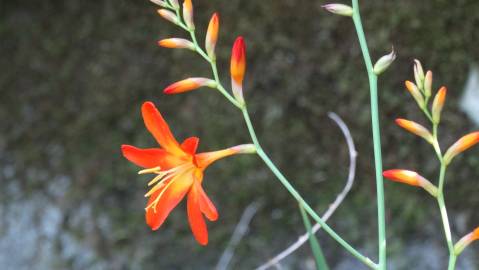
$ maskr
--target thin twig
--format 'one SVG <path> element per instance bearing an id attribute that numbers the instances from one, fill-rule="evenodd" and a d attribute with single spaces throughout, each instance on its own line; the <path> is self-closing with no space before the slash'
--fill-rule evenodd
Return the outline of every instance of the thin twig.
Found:
<path id="1" fill-rule="evenodd" d="M 233 257 L 236 248 L 248 230 L 250 222 L 260 207 L 260 203 L 256 201 L 250 204 L 244 211 L 241 217 L 225 250 L 219 260 L 216 266 L 215 270 L 224 270 L 228 269 L 229 264 Z"/>
<path id="2" fill-rule="evenodd" d="M 342 191 L 338 195 L 333 203 L 329 207 L 326 211 L 321 218 L 326 222 L 336 210 L 343 201 L 353 185 L 356 173 L 356 167 L 357 153 L 354 142 L 349 129 L 342 119 L 336 114 L 332 112 L 328 113 L 329 118 L 333 120 L 337 124 L 341 130 L 346 140 L 349 152 L 349 156 L 350 160 L 348 178 L 345 186 Z M 282 260 L 294 252 L 298 249 L 305 243 L 308 241 L 308 232 L 299 237 L 297 241 L 291 245 L 286 249 L 264 264 L 255 269 L 258 270 L 264 270 L 268 268 L 276 265 Z M 312 231 L 315 233 L 321 228 L 321 225 L 316 223 L 313 227 Z"/>

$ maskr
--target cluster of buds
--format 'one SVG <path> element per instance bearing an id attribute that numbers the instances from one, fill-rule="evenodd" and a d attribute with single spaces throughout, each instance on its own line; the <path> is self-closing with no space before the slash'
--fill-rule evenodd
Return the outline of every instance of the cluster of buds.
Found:
<path id="1" fill-rule="evenodd" d="M 447 91 L 446 87 L 441 87 L 437 92 L 430 108 L 428 107 L 430 98 L 432 94 L 432 71 L 425 72 L 419 60 L 414 60 L 414 78 L 415 82 L 409 81 L 405 82 L 406 88 L 418 104 L 420 108 L 431 123 L 432 127 L 432 132 L 422 125 L 413 121 L 402 119 L 397 119 L 396 122 L 398 126 L 422 138 L 432 145 L 437 154 L 442 167 L 443 173 L 442 177 L 444 177 L 446 167 L 450 164 L 454 157 L 479 143 L 479 131 L 473 132 L 463 137 L 451 146 L 443 156 L 437 137 L 437 131 L 441 118 L 441 114 L 445 103 Z M 434 197 L 443 200 L 439 195 L 443 196 L 443 187 L 445 186 L 440 184 L 440 188 L 437 187 L 424 177 L 413 171 L 398 169 L 393 170 L 388 170 L 383 172 L 384 177 L 390 180 L 414 186 L 422 187 L 424 189 Z M 474 241 L 479 239 L 479 228 L 478 228 L 462 238 L 455 246 L 455 254 L 458 255 L 470 244 Z"/>
<path id="2" fill-rule="evenodd" d="M 215 51 L 218 38 L 220 23 L 219 13 L 214 13 L 210 19 L 205 39 L 205 51 L 199 47 L 195 37 L 192 41 L 181 38 L 169 38 L 158 41 L 159 46 L 167 48 L 186 49 L 198 52 L 202 56 L 213 65 L 216 63 L 216 55 Z M 243 87 L 243 82 L 246 70 L 246 49 L 244 39 L 238 36 L 232 48 L 230 67 L 232 87 L 232 91 L 235 99 L 239 106 L 244 106 Z M 154 3 L 159 5 L 164 8 L 157 11 L 163 18 L 181 27 L 189 32 L 194 38 L 194 33 L 195 27 L 193 17 L 193 5 L 191 0 L 185 0 L 182 6 L 182 12 L 180 12 L 180 6 L 177 0 L 172 1 L 150 0 Z M 164 93 L 169 94 L 174 94 L 186 92 L 198 89 L 202 87 L 206 87 L 218 89 L 221 86 L 217 80 L 206 78 L 188 78 L 172 84 L 164 89 Z"/>

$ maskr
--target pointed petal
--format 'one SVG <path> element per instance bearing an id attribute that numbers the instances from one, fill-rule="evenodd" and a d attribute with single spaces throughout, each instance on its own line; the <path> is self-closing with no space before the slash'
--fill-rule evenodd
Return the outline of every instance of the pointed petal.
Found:
<path id="1" fill-rule="evenodd" d="M 122 150 L 123 156 L 131 162 L 141 167 L 146 168 L 161 167 L 162 170 L 168 169 L 180 165 L 185 161 L 161 149 L 157 148 L 142 149 L 129 145 L 122 145 Z"/>
<path id="2" fill-rule="evenodd" d="M 142 114 L 144 121 L 145 125 L 149 131 L 161 146 L 167 151 L 175 155 L 180 156 L 185 156 L 185 154 L 172 134 L 168 125 L 165 121 L 160 113 L 152 102 L 145 102 L 142 107 Z"/>
<path id="3" fill-rule="evenodd" d="M 199 204 L 201 212 L 204 213 L 207 218 L 211 221 L 216 221 L 218 218 L 218 213 L 216 208 L 207 195 L 201 185 L 202 184 L 198 184 L 198 187 L 197 187 L 199 195 Z"/>
<path id="4" fill-rule="evenodd" d="M 148 208 L 146 212 L 146 223 L 150 226 L 152 230 L 157 230 L 164 222 L 170 213 L 178 204 L 184 197 L 189 190 L 193 182 L 193 178 L 191 172 L 186 172 L 188 173 L 181 174 L 173 178 L 162 190 L 158 195 L 154 194 L 152 197 L 157 196 L 161 196 L 156 207 L 156 212 L 154 207 Z M 155 200 L 150 198 L 149 204 Z"/>
<path id="5" fill-rule="evenodd" d="M 195 238 L 201 245 L 206 245 L 208 242 L 208 233 L 205 221 L 202 214 L 200 210 L 198 187 L 199 183 L 195 181 L 188 195 L 187 207 L 189 224 Z"/>
<path id="6" fill-rule="evenodd" d="M 199 142 L 199 138 L 197 137 L 190 137 L 186 139 L 185 139 L 181 145 L 181 148 L 187 153 L 193 155 L 196 153 Z"/>

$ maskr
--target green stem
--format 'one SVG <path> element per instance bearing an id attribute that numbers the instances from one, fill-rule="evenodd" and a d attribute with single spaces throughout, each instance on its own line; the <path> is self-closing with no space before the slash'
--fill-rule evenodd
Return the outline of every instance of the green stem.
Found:
<path id="1" fill-rule="evenodd" d="M 444 189 L 446 169 L 446 165 L 441 160 L 441 166 L 439 180 L 439 186 L 438 190 L 439 190 L 437 199 L 440 211 L 446 240 L 449 252 L 449 263 L 448 270 L 452 270 L 455 269 L 455 264 L 457 257 L 454 251 L 454 244 L 453 244 L 451 231 L 444 197 Z"/>
<path id="2" fill-rule="evenodd" d="M 378 270 L 386 270 L 386 237 L 385 214 L 385 209 L 384 188 L 382 172 L 382 162 L 381 145 L 379 116 L 378 99 L 378 94 L 377 77 L 373 71 L 373 66 L 370 55 L 361 20 L 359 8 L 358 0 L 352 0 L 353 10 L 353 20 L 366 66 L 369 80 L 371 104 L 371 113 L 374 151 L 377 195 L 378 223 L 379 258 Z"/>
<path id="3" fill-rule="evenodd" d="M 310 243 L 311 249 L 315 258 L 316 264 L 318 270 L 329 270 L 328 266 L 320 245 L 317 239 L 312 230 L 312 228 L 311 223 L 307 214 L 301 204 L 299 206 L 300 211 L 303 221 L 305 227 L 308 233 L 308 238 Z"/>
<path id="4" fill-rule="evenodd" d="M 256 148 L 257 153 L 261 159 L 262 159 L 272 172 L 279 180 L 290 193 L 298 202 L 313 219 L 322 226 L 323 230 L 327 233 L 350 253 L 366 265 L 372 269 L 377 269 L 377 265 L 372 261 L 368 258 L 360 253 L 342 238 L 318 216 L 316 212 L 311 208 L 298 192 L 291 184 L 287 179 L 279 170 L 270 159 L 263 150 L 257 138 L 255 131 L 253 127 L 248 113 L 245 106 L 242 110 L 245 121 L 252 140 Z"/>

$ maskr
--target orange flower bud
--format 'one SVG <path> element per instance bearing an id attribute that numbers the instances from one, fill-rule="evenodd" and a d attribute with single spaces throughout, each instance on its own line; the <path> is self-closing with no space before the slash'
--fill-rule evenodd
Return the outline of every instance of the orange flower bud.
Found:
<path id="1" fill-rule="evenodd" d="M 414 62 L 414 74 L 416 83 L 419 89 L 423 90 L 423 86 L 425 77 L 422 65 L 419 60 L 415 59 Z"/>
<path id="2" fill-rule="evenodd" d="M 185 0 L 183 4 L 183 18 L 187 26 L 190 30 L 193 30 L 195 28 L 193 18 L 193 8 L 192 1 L 190 0 Z"/>
<path id="3" fill-rule="evenodd" d="M 424 83 L 424 92 L 426 97 L 429 98 L 431 96 L 432 90 L 433 73 L 431 71 L 427 71 L 425 76 Z"/>
<path id="4" fill-rule="evenodd" d="M 425 106 L 425 102 L 424 98 L 419 89 L 414 83 L 410 81 L 406 81 L 405 84 L 405 85 L 407 89 L 416 101 L 419 106 L 419 107 L 423 108 Z"/>
<path id="5" fill-rule="evenodd" d="M 195 90 L 201 87 L 208 87 L 212 88 L 216 87 L 216 82 L 213 80 L 205 78 L 189 78 L 184 80 L 183 80 L 170 85 L 165 90 L 164 88 L 164 93 L 167 94 L 176 94 L 185 92 Z"/>
<path id="6" fill-rule="evenodd" d="M 218 13 L 214 13 L 210 20 L 206 36 L 205 45 L 206 50 L 209 57 L 213 59 L 214 57 L 215 59 L 215 47 L 217 42 L 219 29 L 219 17 Z"/>
<path id="7" fill-rule="evenodd" d="M 444 156 L 444 160 L 446 164 L 450 163 L 454 157 L 470 148 L 476 144 L 479 143 L 479 131 L 477 131 L 464 136 L 449 148 Z"/>
<path id="8" fill-rule="evenodd" d="M 432 196 L 436 197 L 438 193 L 438 188 L 429 181 L 417 173 L 409 170 L 393 169 L 395 170 L 388 170 L 383 172 L 383 176 L 388 179 L 397 182 L 404 183 L 409 185 L 421 187 L 431 194 Z"/>
<path id="9" fill-rule="evenodd" d="M 479 228 L 478 226 L 475 230 L 470 233 L 466 235 L 457 242 L 454 247 L 454 252 L 456 256 L 457 256 L 462 253 L 463 250 L 473 242 L 477 240 L 479 240 Z"/>
<path id="10" fill-rule="evenodd" d="M 195 49 L 195 47 L 193 43 L 185 39 L 177 38 L 168 38 L 170 39 L 165 39 L 158 41 L 158 45 L 162 47 L 169 48 L 181 48 L 193 50 Z"/>
<path id="11" fill-rule="evenodd" d="M 436 95 L 433 102 L 432 109 L 432 114 L 433 122 L 437 124 L 438 123 L 440 122 L 441 114 L 442 110 L 444 106 L 445 100 L 446 100 L 447 88 L 443 86 L 440 89 Z"/>
<path id="12" fill-rule="evenodd" d="M 433 143 L 433 137 L 432 135 L 426 128 L 419 124 L 415 122 L 404 119 L 396 119 L 396 124 L 410 132 L 419 136 L 423 138 L 430 143 Z"/>
<path id="13" fill-rule="evenodd" d="M 332 13 L 335 14 L 343 16 L 351 17 L 353 15 L 353 11 L 352 7 L 347 5 L 341 4 L 328 4 L 322 6 L 323 8 Z"/>
<path id="14" fill-rule="evenodd" d="M 160 9 L 156 12 L 158 12 L 158 14 L 166 20 L 167 20 L 175 24 L 179 23 L 178 22 L 178 19 L 176 15 L 172 12 L 168 10 L 164 9 Z"/>
<path id="15" fill-rule="evenodd" d="M 232 51 L 230 69 L 232 84 L 233 93 L 235 97 L 240 103 L 244 103 L 243 93 L 242 89 L 243 81 L 246 69 L 246 50 L 244 40 L 241 36 L 236 39 Z"/>

